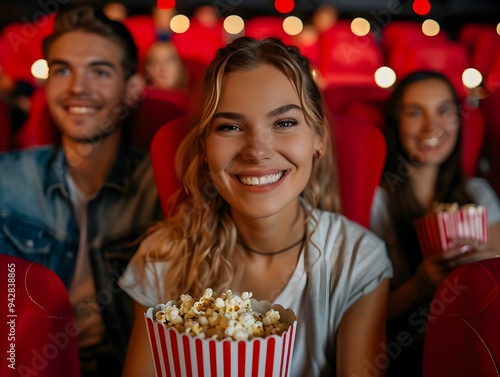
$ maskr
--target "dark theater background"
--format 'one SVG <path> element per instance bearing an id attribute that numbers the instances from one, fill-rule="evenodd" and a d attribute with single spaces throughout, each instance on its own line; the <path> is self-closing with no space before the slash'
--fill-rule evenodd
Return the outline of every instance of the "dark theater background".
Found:
<path id="1" fill-rule="evenodd" d="M 500 16 L 500 2 L 496 0 L 430 0 L 431 9 L 428 15 L 455 28 L 466 22 L 478 22 L 497 23 Z M 397 0 L 331 0 L 296 0 L 291 14 L 301 17 L 307 17 L 322 4 L 334 5 L 341 13 L 342 17 L 366 16 L 388 9 L 389 5 Z M 275 0 L 216 0 L 212 1 L 194 0 L 177 0 L 176 7 L 179 11 L 190 15 L 197 6 L 209 4 L 214 6 L 224 13 L 231 14 L 236 14 L 247 17 L 260 14 L 276 14 L 277 12 L 274 6 Z M 75 0 L 23 0 L 13 1 L 1 0 L 0 5 L 0 28 L 11 22 L 21 21 L 24 17 L 30 20 L 36 13 L 45 9 L 54 9 Z M 156 0 L 122 0 L 119 2 L 126 5 L 130 14 L 147 13 L 156 4 Z M 412 9 L 413 0 L 402 0 L 396 2 L 402 5 L 402 11 L 391 15 L 391 19 L 419 19 Z M 84 2 L 100 5 L 104 5 L 110 1 L 90 0 Z"/>

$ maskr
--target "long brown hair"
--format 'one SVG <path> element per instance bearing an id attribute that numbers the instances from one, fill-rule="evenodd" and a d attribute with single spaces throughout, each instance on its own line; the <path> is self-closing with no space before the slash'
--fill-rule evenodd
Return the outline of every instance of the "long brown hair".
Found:
<path id="1" fill-rule="evenodd" d="M 218 193 L 211 179 L 207 165 L 202 162 L 209 125 L 220 100 L 222 81 L 227 73 L 242 70 L 252 70 L 263 64 L 272 65 L 288 77 L 300 100 L 308 125 L 313 128 L 318 135 L 323 136 L 327 144 L 325 154 L 322 158 L 314 158 L 310 180 L 302 194 L 303 199 L 310 207 L 333 211 L 337 211 L 339 207 L 338 191 L 334 168 L 334 160 L 329 133 L 329 127 L 324 113 L 321 95 L 312 75 L 309 63 L 299 52 L 297 48 L 284 45 L 281 41 L 272 38 L 261 40 L 245 37 L 241 37 L 219 51 L 205 74 L 202 92 L 202 102 L 200 119 L 181 144 L 177 156 L 177 171 L 182 180 L 182 188 L 170 217 L 152 231 L 157 230 L 154 243 L 147 258 L 169 262 L 169 277 L 158 276 L 158 279 L 167 279 L 169 294 L 173 296 L 186 292 L 199 295 L 205 287 L 209 286 L 218 292 L 228 288 L 240 275 L 240 271 L 235 269 L 231 263 L 233 250 L 235 249 L 237 232 L 228 210 L 228 205 Z"/>
<path id="2" fill-rule="evenodd" d="M 387 154 L 384 172 L 381 184 L 387 191 L 389 200 L 389 211 L 396 229 L 399 246 L 403 246 L 411 268 L 416 268 L 421 259 L 421 255 L 414 226 L 414 220 L 426 214 L 426 209 L 422 207 L 417 200 L 411 187 L 409 177 L 412 167 L 419 163 L 404 150 L 401 144 L 399 132 L 399 122 L 402 105 L 402 99 L 407 89 L 414 83 L 430 79 L 438 79 L 445 83 L 451 91 L 455 105 L 460 109 L 460 102 L 457 94 L 452 84 L 443 74 L 432 71 L 418 71 L 407 76 L 399 82 L 388 101 L 386 111 L 386 126 L 385 133 L 387 145 Z M 440 165 L 437 179 L 434 190 L 434 201 L 446 203 L 456 202 L 462 205 L 472 201 L 465 189 L 465 178 L 461 163 L 461 131 L 463 122 L 462 113 L 458 111 L 458 120 L 459 134 L 456 144 L 448 158 Z"/>

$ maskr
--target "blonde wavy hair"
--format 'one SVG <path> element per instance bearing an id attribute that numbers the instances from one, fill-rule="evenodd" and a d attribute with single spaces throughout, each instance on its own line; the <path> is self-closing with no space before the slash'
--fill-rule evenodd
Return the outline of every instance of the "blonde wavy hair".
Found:
<path id="1" fill-rule="evenodd" d="M 331 145 L 330 128 L 325 116 L 321 94 L 315 81 L 308 60 L 301 55 L 296 47 L 286 45 L 274 38 L 259 40 L 247 37 L 241 37 L 219 51 L 207 70 L 203 81 L 201 115 L 198 121 L 185 138 L 177 151 L 176 168 L 182 182 L 182 188 L 177 195 L 169 217 L 150 231 L 155 233 L 154 242 L 147 256 L 148 259 L 169 262 L 169 276 L 161 277 L 167 285 L 170 297 L 176 297 L 182 293 L 201 295 L 204 288 L 210 287 L 219 292 L 230 288 L 241 275 L 241 271 L 232 264 L 237 236 L 237 230 L 230 216 L 227 202 L 220 196 L 211 180 L 207 164 L 202 163 L 209 126 L 219 103 L 223 78 L 228 72 L 253 70 L 263 64 L 271 65 L 288 77 L 298 96 L 307 122 L 326 142 L 326 149 L 323 156 L 314 158 L 310 180 L 301 195 L 311 209 L 317 208 L 338 213 L 340 208 L 333 151 Z"/>

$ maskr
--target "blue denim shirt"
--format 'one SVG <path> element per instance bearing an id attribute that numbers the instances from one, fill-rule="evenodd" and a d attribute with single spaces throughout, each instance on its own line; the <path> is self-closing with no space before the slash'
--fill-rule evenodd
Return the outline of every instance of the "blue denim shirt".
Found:
<path id="1" fill-rule="evenodd" d="M 66 179 L 67 169 L 66 158 L 60 148 L 50 146 L 0 154 L 0 253 L 13 255 L 39 263 L 56 272 L 68 288 L 71 282 L 76 264 L 80 231 L 76 211 L 70 199 Z M 129 242 L 136 240 L 153 222 L 162 218 L 162 214 L 149 156 L 142 150 L 122 146 L 103 186 L 95 198 L 88 203 L 88 245 L 97 294 L 107 332 L 119 349 L 119 354 L 125 356 L 127 339 L 132 323 L 132 303 L 116 284 L 118 280 L 137 247 Z"/>

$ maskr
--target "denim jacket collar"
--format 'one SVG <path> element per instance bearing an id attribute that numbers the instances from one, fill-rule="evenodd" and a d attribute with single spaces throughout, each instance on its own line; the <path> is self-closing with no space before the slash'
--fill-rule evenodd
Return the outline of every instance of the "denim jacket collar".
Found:
<path id="1" fill-rule="evenodd" d="M 119 191 L 124 194 L 126 194 L 132 189 L 129 174 L 126 173 L 131 167 L 130 161 L 126 157 L 126 147 L 122 144 L 119 148 L 115 160 L 107 177 L 102 187 L 107 187 Z M 68 190 L 65 178 L 68 169 L 66 157 L 61 147 L 57 147 L 54 152 L 44 183 L 44 191 L 48 196 L 52 190 L 59 189 L 65 197 L 68 197 Z"/>

